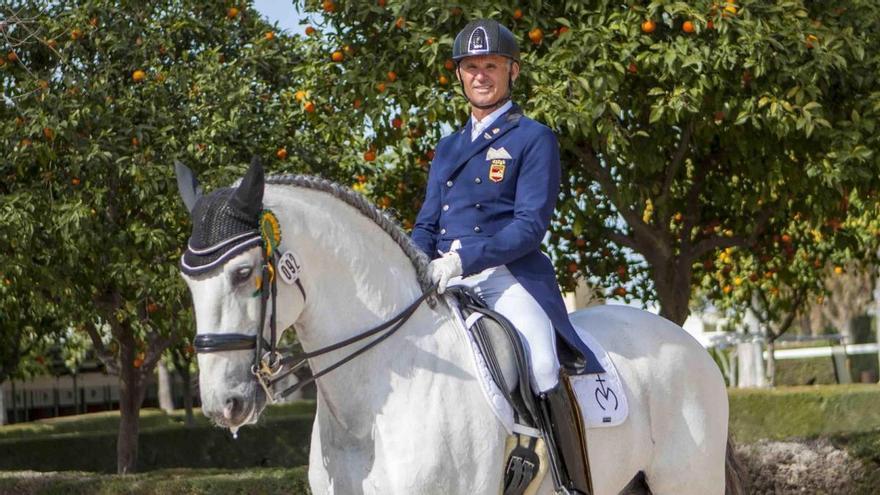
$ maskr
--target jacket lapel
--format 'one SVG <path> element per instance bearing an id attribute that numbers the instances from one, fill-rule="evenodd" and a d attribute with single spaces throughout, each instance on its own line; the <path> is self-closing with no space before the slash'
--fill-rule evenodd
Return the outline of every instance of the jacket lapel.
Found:
<path id="1" fill-rule="evenodd" d="M 457 134 L 453 154 L 450 160 L 447 170 L 443 175 L 443 181 L 447 180 L 456 174 L 472 157 L 481 152 L 510 130 L 518 126 L 523 113 L 515 103 L 508 112 L 498 117 L 494 123 L 472 142 L 471 137 L 472 119 L 468 119 L 468 123 Z"/>

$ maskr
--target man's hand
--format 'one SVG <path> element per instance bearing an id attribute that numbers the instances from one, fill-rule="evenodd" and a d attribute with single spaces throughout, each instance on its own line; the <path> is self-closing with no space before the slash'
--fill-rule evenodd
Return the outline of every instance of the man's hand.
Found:
<path id="1" fill-rule="evenodd" d="M 443 257 L 433 260 L 429 265 L 429 274 L 433 283 L 437 284 L 437 293 L 440 294 L 444 293 L 450 279 L 458 276 L 462 274 L 462 264 L 459 255 L 455 252 L 447 252 Z"/>

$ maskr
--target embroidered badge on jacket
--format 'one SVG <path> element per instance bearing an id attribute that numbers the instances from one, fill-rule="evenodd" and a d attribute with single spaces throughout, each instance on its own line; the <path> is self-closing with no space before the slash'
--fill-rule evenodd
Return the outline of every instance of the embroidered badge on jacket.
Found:
<path id="1" fill-rule="evenodd" d="M 489 177 L 491 181 L 496 182 L 501 182 L 503 179 L 506 166 L 505 160 L 501 159 L 493 159 L 490 164 Z"/>

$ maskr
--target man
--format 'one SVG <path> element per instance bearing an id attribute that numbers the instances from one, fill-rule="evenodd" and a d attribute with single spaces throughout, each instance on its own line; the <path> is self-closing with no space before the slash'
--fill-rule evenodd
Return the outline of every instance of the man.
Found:
<path id="1" fill-rule="evenodd" d="M 570 421 L 562 419 L 571 414 L 570 396 L 559 383 L 560 364 L 557 355 L 557 333 L 574 353 L 586 360 L 588 373 L 602 371 L 593 355 L 578 338 L 568 318 L 551 262 L 540 248 L 554 210 L 560 185 L 561 171 L 557 139 L 549 128 L 523 116 L 522 110 L 511 102 L 511 89 L 520 72 L 519 49 L 512 33 L 493 20 L 477 20 L 468 24 L 456 37 L 453 49 L 457 77 L 470 104 L 471 117 L 465 127 L 439 141 L 430 171 L 424 203 L 414 225 L 412 236 L 415 243 L 433 259 L 428 270 L 440 294 L 450 285 L 462 285 L 473 288 L 490 307 L 510 320 L 524 338 L 530 359 L 532 384 L 557 428 L 566 428 Z M 561 449 L 573 477 L 586 468 L 585 450 L 582 463 L 577 464 Z M 577 439 L 575 432 L 565 431 L 557 435 Z M 546 417 L 541 420 L 547 428 L 551 418 Z"/>

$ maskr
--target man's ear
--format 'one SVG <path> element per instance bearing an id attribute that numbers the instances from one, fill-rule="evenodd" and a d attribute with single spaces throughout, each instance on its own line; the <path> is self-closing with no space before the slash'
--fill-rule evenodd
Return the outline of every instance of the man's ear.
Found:
<path id="1" fill-rule="evenodd" d="M 512 61 L 510 65 L 510 77 L 512 81 L 514 81 L 518 78 L 520 71 L 520 66 L 518 62 L 514 61 Z"/>

